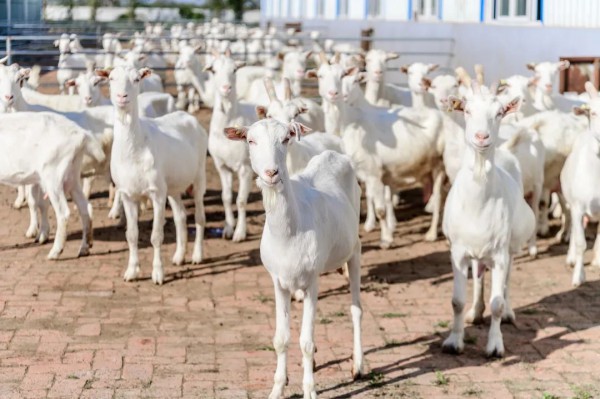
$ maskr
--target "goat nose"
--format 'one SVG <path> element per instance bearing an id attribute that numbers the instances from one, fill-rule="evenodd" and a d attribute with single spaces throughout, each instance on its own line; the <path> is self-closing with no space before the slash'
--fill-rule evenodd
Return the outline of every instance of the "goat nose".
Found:
<path id="1" fill-rule="evenodd" d="M 475 138 L 479 141 L 483 141 L 489 138 L 489 134 L 487 133 L 479 132 L 475 134 Z"/>
<path id="2" fill-rule="evenodd" d="M 265 170 L 265 174 L 269 177 L 273 177 L 277 175 L 278 173 L 278 169 L 267 169 L 269 170 Z"/>
<path id="3" fill-rule="evenodd" d="M 330 96 L 334 97 L 338 95 L 338 91 L 336 90 L 329 90 L 328 93 Z"/>
<path id="4" fill-rule="evenodd" d="M 15 97 L 12 95 L 5 95 L 5 99 L 10 101 L 11 100 Z"/>
<path id="5" fill-rule="evenodd" d="M 120 98 L 126 98 L 129 96 L 126 94 L 117 94 L 117 97 Z"/>

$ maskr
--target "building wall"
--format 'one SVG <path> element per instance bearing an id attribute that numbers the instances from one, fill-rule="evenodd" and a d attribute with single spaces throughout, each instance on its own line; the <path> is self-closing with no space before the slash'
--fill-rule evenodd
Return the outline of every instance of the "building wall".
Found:
<path id="1" fill-rule="evenodd" d="M 41 16 L 42 0 L 11 0 L 11 19 L 13 23 L 39 23 L 41 20 Z M 7 14 L 7 0 L 0 0 L 0 22 L 6 23 L 8 19 Z"/>
<path id="2" fill-rule="evenodd" d="M 600 42 L 597 29 L 562 27 L 549 27 L 541 28 L 530 25 L 512 25 L 469 23 L 451 23 L 373 20 L 354 20 L 330 22 L 319 20 L 303 20 L 303 29 L 307 31 L 315 29 L 320 30 L 325 38 L 356 38 L 353 44 L 358 45 L 361 29 L 374 28 L 374 47 L 401 53 L 400 59 L 390 63 L 392 67 L 417 61 L 436 63 L 441 64 L 441 71 L 450 72 L 458 65 L 470 68 L 477 63 L 483 64 L 489 81 L 498 80 L 514 74 L 531 74 L 524 66 L 529 62 L 556 61 L 563 56 L 600 56 Z M 393 81 L 402 83 L 405 77 L 395 72 L 391 77 Z M 377 38 L 403 39 L 401 40 L 377 40 Z M 276 25 L 283 20 L 274 21 Z M 429 41 L 422 39 L 435 39 Z"/>
<path id="3" fill-rule="evenodd" d="M 473 23 L 482 21 L 486 23 L 514 25 L 519 25 L 587 27 L 600 27 L 600 0 L 529 0 L 530 14 L 529 19 L 521 20 L 500 20 L 495 17 L 494 11 L 497 0 L 438 0 L 438 4 L 441 9 L 436 17 L 428 20 L 441 20 L 445 22 L 460 22 Z M 327 20 L 368 19 L 375 19 L 405 21 L 412 20 L 421 0 L 347 0 L 349 9 L 348 16 L 339 17 L 339 3 L 345 0 L 262 0 L 262 7 L 261 11 L 264 19 L 275 18 L 315 18 Z M 367 16 L 368 5 L 374 2 L 380 2 L 381 15 L 375 17 Z M 320 3 L 324 4 L 324 15 L 319 15 L 317 11 L 321 9 Z M 538 6 L 541 10 L 541 21 L 538 21 L 537 13 Z"/>

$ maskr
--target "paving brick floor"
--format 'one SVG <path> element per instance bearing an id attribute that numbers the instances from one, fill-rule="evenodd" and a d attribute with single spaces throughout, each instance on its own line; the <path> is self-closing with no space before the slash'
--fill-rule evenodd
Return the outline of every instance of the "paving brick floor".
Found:
<path id="1" fill-rule="evenodd" d="M 127 284 L 121 279 L 128 259 L 124 231 L 108 218 L 104 192 L 92 200 L 95 208 L 95 243 L 90 258 L 76 259 L 80 230 L 77 216 L 71 216 L 67 246 L 60 262 L 45 260 L 50 245 L 40 246 L 23 237 L 27 224 L 27 210 L 12 210 L 13 189 L 0 189 L 0 398 L 266 398 L 276 364 L 271 340 L 274 332 L 274 305 L 271 279 L 260 264 L 258 246 L 263 218 L 260 196 L 255 190 L 250 199 L 250 240 L 237 245 L 212 236 L 206 239 L 206 262 L 201 265 L 166 266 L 166 284 L 157 287 L 151 283 L 150 212 L 142 213 L 140 255 L 143 278 Z M 427 243 L 420 241 L 430 217 L 421 213 L 420 206 L 403 205 L 397 212 L 400 219 L 393 248 L 384 251 L 377 248 L 377 232 L 363 236 L 362 298 L 364 309 L 363 329 L 368 377 L 358 382 L 350 381 L 352 332 L 349 311 L 350 296 L 344 277 L 335 273 L 322 277 L 315 337 L 318 350 L 316 380 L 320 397 L 397 398 L 477 397 L 482 398 L 600 398 L 600 283 L 598 270 L 586 266 L 589 282 L 576 290 L 570 286 L 571 272 L 564 264 L 565 246 L 542 239 L 539 259 L 518 258 L 512 276 L 513 303 L 517 317 L 516 326 L 503 326 L 507 356 L 501 360 L 487 360 L 484 355 L 488 326 L 468 326 L 466 352 L 460 356 L 441 354 L 440 346 L 450 327 L 452 278 L 446 241 Z M 302 304 L 292 304 L 292 344 L 290 350 L 288 396 L 301 397 L 301 354 L 297 343 Z M 207 207 L 210 234 L 214 233 L 223 216 L 217 179 L 211 163 Z M 166 226 L 165 263 L 174 251 L 174 229 L 170 218 Z"/>

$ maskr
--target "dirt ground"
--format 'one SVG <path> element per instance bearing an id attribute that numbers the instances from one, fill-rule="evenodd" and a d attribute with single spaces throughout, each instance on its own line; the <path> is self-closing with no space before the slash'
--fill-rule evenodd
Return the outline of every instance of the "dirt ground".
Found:
<path id="1" fill-rule="evenodd" d="M 258 246 L 264 217 L 260 193 L 254 188 L 249 200 L 249 240 L 236 244 L 216 236 L 223 219 L 218 175 L 209 161 L 206 206 L 208 226 L 205 244 L 206 259 L 202 265 L 170 266 L 167 261 L 174 251 L 174 227 L 169 210 L 165 231 L 164 255 L 166 283 L 156 287 L 150 280 L 152 250 L 150 244 L 151 212 L 141 213 L 140 242 L 141 279 L 126 284 L 122 279 L 128 254 L 124 231 L 107 218 L 106 188 L 97 182 L 93 196 L 95 244 L 88 258 L 76 258 L 82 231 L 75 211 L 70 219 L 68 243 L 60 261 L 45 260 L 51 245 L 40 246 L 23 237 L 28 223 L 28 211 L 11 209 L 16 190 L 0 186 L 0 355 L 0 398 L 266 398 L 270 389 L 276 362 L 272 344 L 275 323 L 272 281 L 260 262 Z M 442 239 L 430 244 L 421 240 L 431 217 L 423 212 L 419 191 L 406 193 L 396 213 L 399 223 L 392 248 L 383 251 L 378 246 L 378 232 L 363 233 L 362 279 L 363 325 L 366 377 L 354 383 L 351 378 L 352 329 L 348 286 L 344 277 L 335 273 L 321 277 L 315 340 L 317 346 L 315 379 L 320 398 L 587 398 L 600 397 L 600 282 L 598 270 L 586 266 L 588 282 L 578 289 L 571 288 L 571 271 L 565 264 L 566 246 L 549 239 L 541 239 L 539 258 L 519 257 L 514 266 L 511 284 L 512 301 L 517 317 L 516 325 L 502 325 L 507 354 L 503 360 L 489 360 L 484 355 L 490 312 L 483 326 L 467 326 L 465 354 L 455 356 L 441 353 L 441 344 L 450 328 L 452 277 L 447 243 Z M 301 355 L 298 344 L 302 304 L 292 303 L 292 339 L 290 347 L 288 397 L 302 397 Z M 193 225 L 191 200 L 187 200 L 190 232 Z M 210 112 L 203 110 L 198 116 L 206 127 Z"/>

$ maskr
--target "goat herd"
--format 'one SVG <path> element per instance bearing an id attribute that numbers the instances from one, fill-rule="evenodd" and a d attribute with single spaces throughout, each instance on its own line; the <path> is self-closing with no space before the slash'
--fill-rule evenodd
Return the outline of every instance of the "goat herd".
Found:
<path id="1" fill-rule="evenodd" d="M 453 75 L 428 76 L 438 65 L 415 63 L 401 68 L 408 76 L 408 90 L 386 83 L 386 63 L 400 55 L 376 49 L 365 54 L 347 44 L 320 41 L 315 33 L 310 49 L 300 45 L 295 36 L 213 22 L 200 25 L 174 25 L 168 36 L 161 25 L 151 26 L 143 33 L 135 33 L 130 50 L 123 50 L 119 34 L 104 34 L 102 55 L 88 55 L 75 35 L 63 35 L 55 43 L 61 52 L 57 77 L 62 91 L 69 90 L 70 94 L 48 95 L 35 91 L 40 70 L 0 64 L 0 100 L 5 113 L 0 122 L 0 182 L 21 187 L 15 206 L 29 205 L 31 222 L 26 235 L 42 243 L 49 239 L 48 199 L 57 216 L 57 231 L 48 259 L 57 259 L 64 247 L 69 216 L 67 193 L 75 201 L 82 223 L 83 235 L 79 255 L 88 255 L 92 243 L 92 210 L 88 201 L 93 177 L 105 177 L 111 184 L 111 217 L 126 221 L 129 258 L 124 280 L 134 280 L 139 273 L 137 212 L 150 200 L 154 218 L 151 239 L 153 250 L 152 281 L 160 285 L 164 280 L 161 250 L 167 198 L 172 209 L 176 228 L 176 250 L 171 262 L 179 266 L 185 261 L 187 241 L 186 212 L 180 194 L 193 186 L 196 234 L 191 262 L 202 263 L 205 221 L 206 157 L 209 152 L 221 179 L 225 218 L 223 236 L 240 242 L 246 238 L 246 204 L 255 173 L 267 214 L 260 247 L 262 262 L 273 278 L 276 303 L 276 329 L 274 341 L 277 363 L 271 399 L 282 397 L 287 378 L 286 363 L 290 332 L 290 296 L 305 300 L 300 340 L 304 371 L 304 397 L 316 398 L 313 374 L 313 333 L 320 274 L 343 266 L 350 282 L 354 336 L 353 377 L 359 377 L 363 369 L 360 290 L 361 244 L 359 234 L 361 183 L 365 186 L 367 213 L 364 228 L 369 231 L 380 225 L 382 248 L 390 247 L 396 223 L 394 209 L 399 189 L 421 185 L 430 196 L 426 208 L 433 216 L 425 240 L 436 241 L 440 222 L 449 242 L 454 275 L 454 324 L 442 349 L 459 354 L 463 349 L 464 321 L 475 322 L 483 318 L 483 272 L 491 269 L 491 322 L 487 347 L 489 357 L 505 354 L 500 324 L 514 319 L 509 297 L 510 271 L 514 256 L 526 245 L 531 256 L 537 255 L 536 234 L 548 235 L 548 214 L 552 211 L 563 217 L 558 239 L 571 238 L 566 262 L 575 266 L 573 285 L 584 283 L 583 255 L 586 248 L 584 229 L 589 219 L 600 213 L 600 128 L 597 117 L 600 107 L 597 89 L 587 82 L 587 103 L 551 94 L 553 78 L 569 62 L 530 64 L 533 76 L 512 76 L 490 87 L 485 86 L 482 66 L 476 66 L 474 79 L 461 67 Z M 178 100 L 163 92 L 161 71 L 174 64 Z M 174 108 L 196 111 L 200 103 L 212 107 L 209 135 L 191 114 Z M 300 96 L 304 78 L 317 79 L 322 104 Z M 463 317 L 468 271 L 472 268 L 475 303 Z M 233 172 L 238 175 L 237 224 L 232 207 Z M 600 245 L 596 242 L 593 263 L 600 266 Z M 110 98 L 104 97 L 99 85 L 108 80 Z M 242 52 L 253 66 L 246 66 L 234 56 Z M 556 192 L 557 204 L 550 210 L 551 192 Z M 563 111 L 573 103 L 575 112 Z"/>

